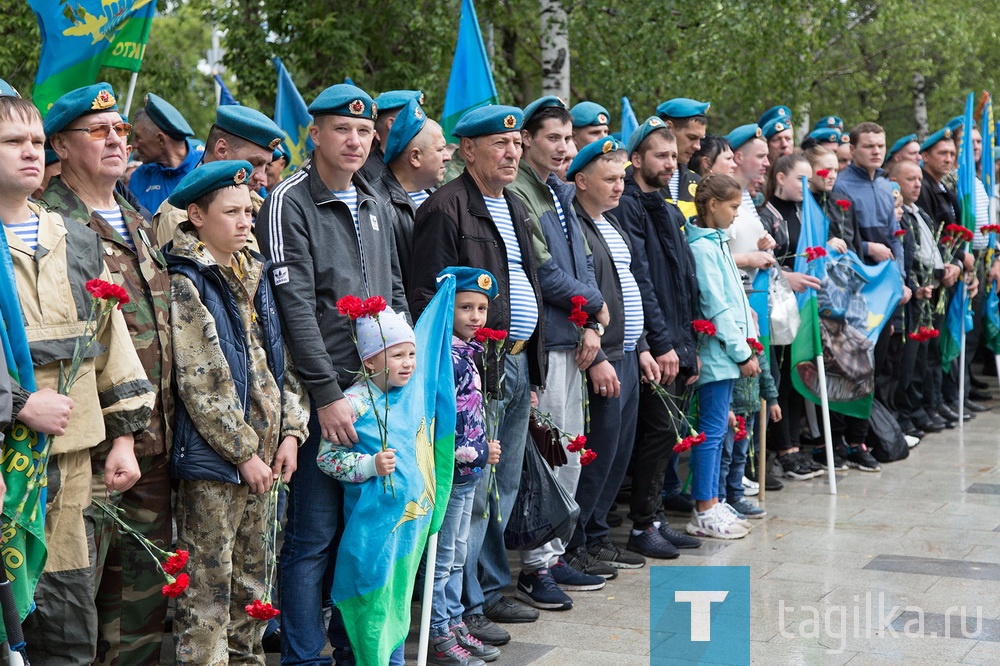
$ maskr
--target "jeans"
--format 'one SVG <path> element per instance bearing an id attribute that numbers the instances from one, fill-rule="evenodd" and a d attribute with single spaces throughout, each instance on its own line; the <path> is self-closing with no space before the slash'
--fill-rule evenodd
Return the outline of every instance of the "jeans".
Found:
<path id="1" fill-rule="evenodd" d="M 477 485 L 483 483 L 482 478 L 459 485 L 453 485 L 445 516 L 438 535 L 438 547 L 434 573 L 433 596 L 431 606 L 431 636 L 448 636 L 450 627 L 461 623 L 464 610 L 461 601 L 463 582 L 463 571 L 465 567 L 474 498 Z"/>
<path id="2" fill-rule="evenodd" d="M 609 398 L 594 394 L 591 385 L 590 402 L 591 428 L 587 446 L 598 455 L 590 464 L 582 469 L 575 496 L 580 508 L 578 523 L 569 544 L 570 550 L 595 544 L 608 535 L 607 516 L 619 490 L 630 460 L 634 442 L 639 398 L 638 361 L 636 352 L 628 352 L 622 360 L 611 362 L 622 386 L 619 398 Z"/>
<path id="3" fill-rule="evenodd" d="M 330 665 L 331 657 L 320 655 L 327 643 L 327 629 L 323 617 L 323 602 L 328 599 L 336 557 L 336 546 L 341 519 L 343 491 L 339 483 L 319 470 L 316 461 L 321 431 L 316 411 L 312 409 L 308 439 L 298 450 L 298 468 L 289 486 L 285 535 L 279 562 L 279 588 L 282 625 L 281 663 L 291 665 Z"/>
<path id="4" fill-rule="evenodd" d="M 551 415 L 554 424 L 570 437 L 584 434 L 583 379 L 575 361 L 575 350 L 563 351 L 548 352 L 548 370 L 545 383 L 545 390 L 539 394 L 539 410 Z M 565 553 L 566 544 L 557 537 L 535 549 L 521 551 L 523 570 L 530 572 L 553 565 Z M 581 454 L 567 451 L 567 463 L 552 470 L 553 476 L 568 495 L 573 497 L 576 493 L 582 467 L 580 463 Z M 564 439 L 561 443 L 564 448 L 568 445 Z"/>
<path id="5" fill-rule="evenodd" d="M 662 506 L 662 493 L 668 489 L 664 478 L 672 473 L 670 494 L 680 493 L 681 484 L 676 472 L 678 456 L 673 451 L 677 436 L 675 424 L 663 402 L 647 386 L 643 386 L 639 395 L 638 431 L 634 446 L 632 465 L 632 487 L 629 518 L 633 521 L 633 529 L 644 530 L 655 521 Z M 685 388 L 683 379 L 677 379 L 665 387 L 674 397 L 683 395 Z M 686 409 L 686 405 L 681 405 L 681 409 Z"/>
<path id="6" fill-rule="evenodd" d="M 754 433 L 756 414 L 750 414 L 745 416 L 747 435 L 742 441 L 735 441 L 735 433 L 734 429 L 729 429 L 724 440 L 721 455 L 720 474 L 718 496 L 720 501 L 727 501 L 732 504 L 743 499 L 744 495 L 744 489 L 742 481 L 745 473 L 749 445 Z"/>
<path id="7" fill-rule="evenodd" d="M 699 414 L 699 430 L 705 434 L 706 440 L 690 449 L 690 463 L 693 475 L 692 496 L 696 501 L 707 501 L 717 497 L 718 491 L 722 445 L 729 431 L 728 416 L 731 402 L 734 380 L 722 380 L 703 384 L 698 388 Z"/>
<path id="8" fill-rule="evenodd" d="M 390 654 L 389 666 L 404 666 L 405 662 L 404 655 L 404 651 L 405 643 L 403 643 Z"/>
<path id="9" fill-rule="evenodd" d="M 528 423 L 530 408 L 530 385 L 527 356 L 523 353 L 515 356 L 507 355 L 505 363 L 504 398 L 500 411 L 502 415 L 498 435 L 502 448 L 501 460 L 496 466 L 496 482 L 500 497 L 499 508 L 495 499 L 495 491 L 489 487 L 489 466 L 487 466 L 483 481 L 477 485 L 474 499 L 468 545 L 467 564 L 478 563 L 478 567 L 468 566 L 469 572 L 464 577 L 463 603 L 467 614 L 482 614 L 484 605 L 493 605 L 501 599 L 501 590 L 509 584 L 511 575 L 503 534 L 518 492 L 528 431 Z"/>

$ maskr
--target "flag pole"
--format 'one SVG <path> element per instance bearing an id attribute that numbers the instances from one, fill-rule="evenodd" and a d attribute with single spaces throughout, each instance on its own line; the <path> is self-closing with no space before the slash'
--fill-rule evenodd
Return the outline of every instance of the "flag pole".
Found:
<path id="1" fill-rule="evenodd" d="M 965 391 L 966 367 L 966 311 L 967 309 L 966 294 L 963 275 L 963 285 L 960 287 L 962 300 L 961 321 L 960 353 L 959 360 L 960 365 L 959 370 L 958 397 L 958 429 L 964 429 Z"/>
<path id="2" fill-rule="evenodd" d="M 130 81 L 123 113 L 127 117 L 129 116 L 137 79 L 138 73 L 137 71 L 131 73 Z"/>
<path id="3" fill-rule="evenodd" d="M 767 421 L 768 413 L 766 400 L 762 399 L 759 420 L 758 451 L 757 481 L 759 486 L 758 495 L 758 504 L 763 506 L 765 501 L 766 487 L 766 441 Z"/>
<path id="4" fill-rule="evenodd" d="M 828 465 L 829 487 L 831 496 L 837 494 L 834 464 L 832 435 L 825 365 L 822 353 L 816 355 L 816 361 L 823 419 L 823 429 L 826 458 Z"/>
<path id="5" fill-rule="evenodd" d="M 427 542 L 424 586 L 421 603 L 421 618 L 419 634 L 417 666 L 426 666 L 429 644 L 430 618 L 438 542 L 438 533 L 431 534 Z"/>

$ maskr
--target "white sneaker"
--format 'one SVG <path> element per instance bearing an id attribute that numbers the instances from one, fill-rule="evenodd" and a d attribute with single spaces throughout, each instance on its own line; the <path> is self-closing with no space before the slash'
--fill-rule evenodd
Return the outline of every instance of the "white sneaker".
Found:
<path id="1" fill-rule="evenodd" d="M 751 480 L 744 476 L 742 482 L 744 490 L 744 495 L 753 497 L 759 495 L 759 483 Z"/>
<path id="2" fill-rule="evenodd" d="M 705 512 L 692 511 L 691 521 L 686 525 L 686 531 L 691 535 L 729 540 L 743 538 L 749 533 L 747 529 L 727 519 L 728 512 L 723 509 L 720 510 L 719 505 L 715 505 Z"/>
<path id="3" fill-rule="evenodd" d="M 904 435 L 905 440 L 907 444 L 908 448 L 912 448 L 919 444 L 920 440 L 919 438 L 909 435 Z M 745 492 L 744 494 L 749 494 Z"/>
<path id="4" fill-rule="evenodd" d="M 726 502 L 719 502 L 717 505 L 722 514 L 733 522 L 743 527 L 748 531 L 752 528 L 751 523 L 734 508 Z"/>

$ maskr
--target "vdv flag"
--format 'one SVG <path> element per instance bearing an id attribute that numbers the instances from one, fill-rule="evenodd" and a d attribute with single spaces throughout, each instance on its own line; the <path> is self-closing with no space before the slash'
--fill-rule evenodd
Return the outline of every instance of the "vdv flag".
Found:
<path id="1" fill-rule="evenodd" d="M 993 197 L 994 181 L 994 156 L 995 126 L 993 116 L 991 94 L 987 92 L 982 96 L 983 105 L 980 123 L 982 135 L 982 150 L 980 166 L 981 179 L 987 193 L 990 197 L 990 224 L 996 224 L 996 205 Z M 990 280 L 985 284 L 984 325 L 984 340 L 987 347 L 995 355 L 1000 354 L 1000 298 L 997 293 L 997 285 Z M 997 252 L 997 233 L 991 231 L 988 236 L 989 240 L 984 265 L 991 266 Z"/>
<path id="2" fill-rule="evenodd" d="M 313 119 L 305 103 L 280 58 L 276 57 L 272 60 L 277 70 L 278 79 L 274 121 L 285 133 L 287 138 L 285 145 L 289 148 L 291 154 L 290 167 L 294 169 L 300 167 L 315 147 L 308 132 Z"/>
<path id="3" fill-rule="evenodd" d="M 441 123 L 444 135 L 448 140 L 452 140 L 452 132 L 459 119 L 468 111 L 479 107 L 498 103 L 498 96 L 485 47 L 480 30 L 473 0 L 462 0 L 458 36 L 448 86 L 445 97 Z"/>
<path id="4" fill-rule="evenodd" d="M 15 422 L 5 431 L 3 477 L 7 489 L 3 504 L 3 558 L 21 620 L 25 619 L 32 607 L 34 591 L 47 559 L 47 552 L 44 535 L 44 502 L 40 503 L 38 512 L 31 508 L 39 503 L 43 488 L 34 490 L 15 526 L 9 525 L 28 485 L 29 476 L 40 458 L 45 442 L 43 436 L 30 430 L 20 422 Z M 16 289 L 13 267 L 5 235 L 0 233 L 0 339 L 10 378 L 29 391 L 36 389 L 33 366 Z M 6 633 L 0 625 L 0 641 L 6 640 Z"/>
<path id="5" fill-rule="evenodd" d="M 965 326 L 965 332 L 971 330 L 971 313 L 965 314 L 970 307 L 964 280 L 960 280 L 949 302 L 939 342 L 942 366 L 946 370 L 950 369 L 952 361 L 960 356 L 963 321 Z M 974 233 L 976 229 L 975 208 L 975 188 L 976 170 L 971 131 L 963 131 L 958 156 L 958 174 L 956 191 L 960 208 L 960 224 Z M 974 103 L 974 93 L 969 93 L 966 100 L 964 118 L 965 128 L 972 128 L 974 121 L 973 107 Z M 971 244 L 965 243 L 963 249 L 968 252 Z"/>
<path id="6" fill-rule="evenodd" d="M 416 371 L 406 386 L 390 391 L 387 424 L 389 445 L 396 450 L 396 469 L 392 476 L 394 495 L 378 476 L 361 483 L 345 483 L 344 514 L 348 518 L 338 554 L 331 596 L 342 614 L 359 666 L 383 666 L 389 662 L 390 653 L 406 639 L 410 624 L 410 604 L 416 575 L 428 536 L 439 529 L 449 500 L 454 469 L 456 398 L 451 347 L 455 289 L 455 276 L 447 276 L 416 324 Z M 380 428 L 369 401 L 366 410 L 354 424 L 360 440 L 351 451 L 373 454 L 380 452 Z M 375 406 L 386 424 L 384 394 L 375 397 Z"/>
<path id="7" fill-rule="evenodd" d="M 621 142 L 627 145 L 632 133 L 638 128 L 639 124 L 635 115 L 632 107 L 628 98 L 623 96 L 621 103 Z"/>
<path id="8" fill-rule="evenodd" d="M 232 105 L 241 105 L 234 97 L 219 74 L 215 74 L 214 78 L 220 89 L 219 106 Z"/>
<path id="9" fill-rule="evenodd" d="M 758 341 L 765 347 L 765 353 L 769 353 L 770 346 L 769 305 L 769 295 L 770 273 L 765 270 L 758 270 L 751 284 L 751 290 L 748 296 L 748 302 L 757 315 L 759 334 Z"/>
<path id="10" fill-rule="evenodd" d="M 29 4 L 36 16 L 42 41 L 40 60 L 31 99 L 44 117 L 55 100 L 65 93 L 82 86 L 96 82 L 100 67 L 112 67 L 136 72 L 140 69 L 156 6 L 155 0 L 76 0 L 71 4 L 61 0 L 29 0 Z"/>
<path id="11" fill-rule="evenodd" d="M 810 248 L 826 248 L 829 222 L 813 198 L 807 194 L 802 205 L 801 228 L 794 271 L 814 276 L 822 282 L 819 290 L 808 289 L 797 295 L 801 316 L 800 328 L 792 344 L 791 357 L 793 366 L 792 383 L 803 396 L 817 404 L 821 402 L 816 357 L 823 353 L 830 410 L 863 419 L 870 417 L 874 393 L 874 347 L 879 335 L 902 297 L 902 281 L 895 261 L 884 261 L 875 266 L 868 266 L 852 251 L 842 254 L 827 249 L 828 255 L 809 261 L 806 255 Z M 803 177 L 803 191 L 808 193 L 808 184 Z"/>

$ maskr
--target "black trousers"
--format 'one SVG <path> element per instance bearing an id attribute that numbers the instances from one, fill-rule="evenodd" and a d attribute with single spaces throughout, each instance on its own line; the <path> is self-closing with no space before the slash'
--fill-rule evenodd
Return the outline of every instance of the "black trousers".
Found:
<path id="1" fill-rule="evenodd" d="M 676 426 L 667 408 L 645 383 L 640 392 L 638 422 L 638 430 L 632 456 L 632 486 L 629 517 L 635 529 L 644 530 L 654 522 L 661 507 L 664 478 L 668 465 L 676 466 L 678 455 L 672 451 L 677 439 Z M 664 387 L 674 396 L 682 396 L 686 387 L 681 379 L 676 379 L 673 383 Z M 680 409 L 686 409 L 686 405 L 682 405 Z"/>

